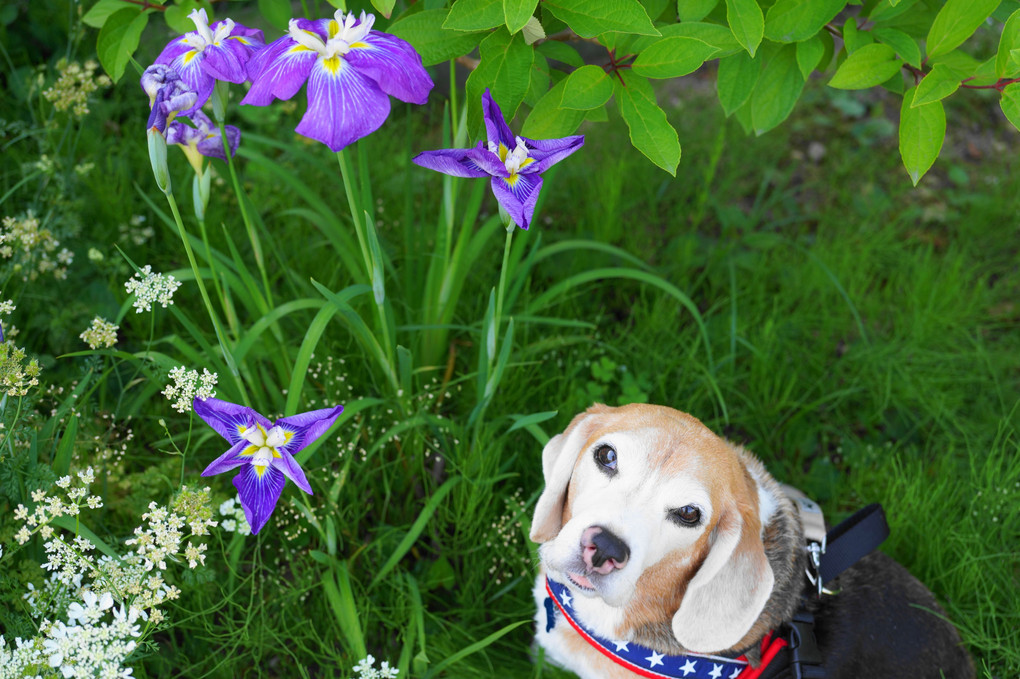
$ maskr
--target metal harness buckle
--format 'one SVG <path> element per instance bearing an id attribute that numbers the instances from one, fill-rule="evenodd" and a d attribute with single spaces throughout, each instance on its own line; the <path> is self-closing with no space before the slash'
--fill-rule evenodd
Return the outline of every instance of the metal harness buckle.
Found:
<path id="1" fill-rule="evenodd" d="M 826 589 L 820 575 L 821 556 L 825 553 L 827 537 L 823 537 L 821 543 L 810 541 L 805 548 L 809 555 L 809 562 L 805 571 L 807 577 L 812 585 L 817 585 L 817 593 L 820 598 L 822 594 L 833 594 L 833 591 Z"/>

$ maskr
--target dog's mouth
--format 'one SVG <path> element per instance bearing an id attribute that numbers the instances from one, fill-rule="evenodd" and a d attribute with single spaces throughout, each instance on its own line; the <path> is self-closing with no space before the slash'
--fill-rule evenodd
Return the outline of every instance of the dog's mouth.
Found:
<path id="1" fill-rule="evenodd" d="M 597 591 L 591 581 L 585 576 L 581 574 L 569 572 L 564 573 L 572 584 L 583 590 L 591 592 Z"/>

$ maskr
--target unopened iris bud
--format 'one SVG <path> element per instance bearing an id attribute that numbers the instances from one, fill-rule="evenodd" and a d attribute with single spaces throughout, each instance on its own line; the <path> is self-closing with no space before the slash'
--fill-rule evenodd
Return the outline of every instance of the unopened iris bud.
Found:
<path id="1" fill-rule="evenodd" d="M 169 193 L 171 185 L 167 161 L 167 157 L 166 140 L 157 128 L 148 128 L 148 148 L 150 161 L 156 182 L 159 189 L 165 193 Z"/>

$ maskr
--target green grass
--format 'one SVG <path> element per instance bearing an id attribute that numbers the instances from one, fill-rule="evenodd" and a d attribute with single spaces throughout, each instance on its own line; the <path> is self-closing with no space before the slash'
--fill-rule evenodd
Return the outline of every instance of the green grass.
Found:
<path id="1" fill-rule="evenodd" d="M 956 119 L 942 159 L 915 190 L 900 166 L 880 99 L 860 104 L 815 85 L 789 123 L 760 139 L 746 139 L 701 87 L 663 93 L 685 146 L 679 176 L 673 181 L 630 149 L 621 121 L 588 126 L 586 148 L 547 176 L 539 218 L 529 232 L 515 235 L 506 315 L 515 317 L 513 350 L 495 396 L 474 425 L 482 322 L 500 265 L 502 233 L 493 228 L 464 269 L 465 284 L 441 352 L 430 354 L 421 339 L 422 279 L 431 263 L 442 194 L 441 178 L 408 165 L 409 153 L 441 146 L 441 97 L 425 109 L 397 109 L 388 124 L 361 146 L 369 162 L 399 346 L 409 347 L 408 389 L 394 394 L 341 315 L 324 318 L 328 304 L 310 279 L 335 292 L 357 281 L 343 244 L 353 238 L 334 157 L 290 134 L 297 115 L 276 109 L 243 110 L 242 181 L 258 208 L 275 313 L 260 325 L 258 272 L 222 165 L 207 219 L 208 240 L 225 294 L 216 304 L 233 340 L 246 346 L 241 374 L 258 410 L 268 414 L 345 403 L 344 420 L 304 463 L 316 494 L 305 502 L 290 484 L 269 526 L 257 539 L 214 533 L 204 570 L 177 572 L 182 598 L 167 610 L 171 622 L 148 639 L 134 660 L 135 676 L 346 676 L 365 650 L 416 677 L 567 676 L 529 659 L 534 551 L 526 536 L 531 509 L 541 487 L 540 445 L 589 403 L 643 400 L 678 407 L 759 454 L 776 476 L 819 498 L 833 522 L 871 501 L 883 502 L 894 532 L 884 547 L 931 588 L 961 631 L 985 678 L 1020 674 L 1020 471 L 1017 428 L 1020 379 L 1017 186 L 1002 127 L 988 123 L 989 102 L 975 95 L 949 112 Z M 89 516 L 90 527 L 114 545 L 127 537 L 150 501 L 165 502 L 177 485 L 182 460 L 159 452 L 188 439 L 189 421 L 160 397 L 168 367 L 126 355 L 61 356 L 84 348 L 76 336 L 96 314 L 120 319 L 120 351 L 140 354 L 150 349 L 192 369 L 223 360 L 172 222 L 151 183 L 141 130 L 146 109 L 132 82 L 124 82 L 95 104 L 73 152 L 57 149 L 58 172 L 11 194 L 2 214 L 47 213 L 77 253 L 69 281 L 7 279 L 3 298 L 17 297 L 16 340 L 44 362 L 42 394 L 26 403 L 32 439 L 0 462 L 0 543 L 4 543 L 0 633 L 31 635 L 20 598 L 26 581 L 41 583 L 41 546 L 13 551 L 11 510 L 32 487 L 47 487 L 76 384 L 88 386 L 73 404 L 79 418 L 71 468 L 96 463 L 105 447 L 123 451 L 123 459 L 103 461 L 105 507 Z M 135 263 L 185 279 L 172 312 L 134 315 L 122 288 L 131 271 L 113 246 L 116 242 Z M 55 132 L 18 140 L 5 131 L 13 161 L 4 165 L 0 196 L 11 190 L 42 151 L 54 154 Z M 184 465 L 191 484 L 221 444 L 196 420 Z M 461 225 L 473 186 L 461 183 L 455 236 L 496 211 L 492 197 L 482 192 L 481 219 Z M 138 214 L 156 231 L 144 245 L 122 238 L 119 226 Z M 171 148 L 178 203 L 190 202 L 190 171 Z M 41 127 L 12 96 L 2 116 Z M 207 479 L 217 504 L 234 493 L 226 476 Z M 210 264 L 194 220 L 185 214 L 202 270 Z M 374 330 L 368 294 L 350 302 Z M 68 168 L 86 160 L 97 166 L 82 179 Z M 812 141 L 826 147 L 820 162 L 809 158 Z M 322 335 L 305 341 L 320 312 Z M 86 258 L 89 246 L 105 254 L 101 263 Z M 605 278 L 580 282 L 588 272 L 603 269 Z M 220 388 L 233 388 L 221 369 Z"/>

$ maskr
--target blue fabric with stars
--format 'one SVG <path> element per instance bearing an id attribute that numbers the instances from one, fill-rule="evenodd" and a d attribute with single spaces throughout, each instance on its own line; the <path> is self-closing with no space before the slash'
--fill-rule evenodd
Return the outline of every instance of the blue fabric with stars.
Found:
<path id="1" fill-rule="evenodd" d="M 621 642 L 600 637 L 573 616 L 573 597 L 566 586 L 547 578 L 545 583 L 552 599 L 546 604 L 554 603 L 570 624 L 590 643 L 615 662 L 643 676 L 655 678 L 716 679 L 737 679 L 748 666 L 746 661 L 699 654 L 671 655 L 663 654 L 632 642 Z M 553 616 L 549 615 L 547 629 L 551 629 Z"/>

